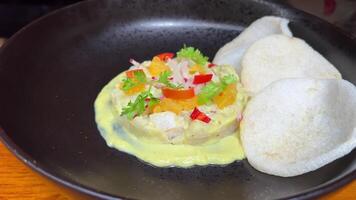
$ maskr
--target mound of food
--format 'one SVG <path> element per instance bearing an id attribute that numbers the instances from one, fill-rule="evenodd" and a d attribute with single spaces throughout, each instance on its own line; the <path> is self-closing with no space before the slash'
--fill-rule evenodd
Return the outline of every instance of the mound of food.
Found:
<path id="1" fill-rule="evenodd" d="M 225 164 L 233 161 L 243 156 L 238 137 L 237 131 L 242 112 L 248 98 L 242 87 L 238 76 L 233 68 L 227 65 L 216 65 L 209 62 L 207 57 L 198 50 L 192 47 L 185 47 L 175 54 L 171 53 L 163 53 L 155 56 L 150 60 L 139 63 L 134 60 L 130 60 L 132 65 L 128 70 L 121 73 L 103 89 L 96 101 L 96 120 L 104 137 L 110 145 L 131 153 L 144 160 L 157 165 L 167 165 L 184 166 L 204 163 L 209 164 L 218 163 Z M 160 147 L 165 148 L 164 152 L 172 150 L 171 158 L 163 157 L 153 158 L 153 154 L 158 155 L 152 149 Z M 124 145 L 115 145 L 109 134 L 115 137 L 119 136 L 121 140 L 125 140 L 128 144 Z M 141 155 L 142 151 L 138 152 L 138 146 L 149 145 L 150 150 L 145 150 L 145 155 Z M 221 154 L 230 148 L 228 160 Z M 191 153 L 180 157 L 177 155 L 188 151 L 192 148 Z M 186 148 L 180 152 L 172 151 L 177 148 Z M 219 151 L 221 157 L 217 159 L 214 155 L 218 156 Z M 110 100 L 106 97 L 110 91 Z M 112 119 L 108 119 L 107 115 L 112 115 Z M 111 110 L 109 114 L 102 114 L 109 112 L 104 110 Z M 232 151 L 237 154 L 231 156 Z M 117 127 L 123 129 L 122 133 Z M 127 150 L 129 144 L 131 150 Z M 121 134 L 126 134 L 124 138 Z M 135 141 L 136 145 L 131 142 Z"/>
<path id="2" fill-rule="evenodd" d="M 237 124 L 236 116 L 240 116 L 247 99 L 239 82 L 239 79 L 233 67 L 212 65 L 199 51 L 191 47 L 185 47 L 178 52 L 176 57 L 170 53 L 161 54 L 155 57 L 150 61 L 139 63 L 132 61 L 133 67 L 119 75 L 122 79 L 113 92 L 113 103 L 119 114 L 118 121 L 125 129 L 148 142 L 182 144 L 197 144 L 213 142 L 221 138 L 234 133 L 237 128 Z"/>

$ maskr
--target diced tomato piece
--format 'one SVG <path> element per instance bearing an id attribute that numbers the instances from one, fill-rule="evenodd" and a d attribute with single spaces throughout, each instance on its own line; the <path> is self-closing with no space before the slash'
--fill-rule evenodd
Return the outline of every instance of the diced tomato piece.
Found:
<path id="1" fill-rule="evenodd" d="M 162 53 L 156 56 L 160 58 L 160 60 L 165 61 L 169 60 L 167 59 L 172 59 L 173 58 L 175 54 L 174 53 L 166 52 L 167 53 Z"/>
<path id="2" fill-rule="evenodd" d="M 214 74 L 201 74 L 199 75 L 195 75 L 194 77 L 193 84 L 199 84 L 208 82 L 212 79 L 213 75 Z"/>
<path id="3" fill-rule="evenodd" d="M 208 68 L 211 68 L 216 66 L 216 64 L 210 63 L 208 64 Z"/>
<path id="4" fill-rule="evenodd" d="M 211 118 L 206 115 L 206 114 L 202 112 L 201 112 L 196 106 L 190 116 L 192 120 L 198 120 L 202 121 L 206 123 L 209 123 L 211 120 Z"/>
<path id="5" fill-rule="evenodd" d="M 194 89 L 195 88 L 183 89 L 184 90 L 180 89 L 162 88 L 162 92 L 165 97 L 173 99 L 186 99 L 193 98 L 195 96 Z"/>
<path id="6" fill-rule="evenodd" d="M 134 78 L 135 72 L 140 72 L 138 71 L 143 72 L 143 70 L 141 69 L 135 69 L 133 70 L 126 71 L 126 76 L 129 78 Z"/>

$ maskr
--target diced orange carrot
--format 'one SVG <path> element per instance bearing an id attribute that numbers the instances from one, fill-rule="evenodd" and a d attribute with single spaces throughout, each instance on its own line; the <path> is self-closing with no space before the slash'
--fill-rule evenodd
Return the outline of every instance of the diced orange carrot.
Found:
<path id="1" fill-rule="evenodd" d="M 225 89 L 225 90 L 215 97 L 214 96 L 213 102 L 221 109 L 227 106 L 231 105 L 235 102 L 237 93 L 236 84 L 229 84 Z"/>
<path id="2" fill-rule="evenodd" d="M 152 60 L 150 66 L 148 68 L 149 73 L 150 71 L 151 76 L 158 77 L 161 73 L 166 71 L 170 71 L 170 68 L 166 65 L 167 64 L 158 57 L 156 55 Z"/>
<path id="3" fill-rule="evenodd" d="M 190 74 L 194 74 L 195 72 L 199 72 L 200 74 L 204 74 L 205 73 L 205 69 L 201 66 L 199 65 L 195 65 L 191 67 L 190 66 L 189 72 Z"/>
<path id="4" fill-rule="evenodd" d="M 126 95 L 131 95 L 141 92 L 145 90 L 145 84 L 140 84 L 128 90 L 127 91 L 123 90 Z M 117 87 L 121 88 L 122 86 L 120 85 Z"/>
<path id="5" fill-rule="evenodd" d="M 163 112 L 168 111 L 175 112 L 173 113 L 179 114 L 183 111 L 189 111 L 193 109 L 197 106 L 197 97 L 194 97 L 194 98 L 182 100 L 178 100 L 167 98 L 162 99 L 159 104 L 156 105 L 153 109 L 153 113 Z"/>
<path id="6" fill-rule="evenodd" d="M 193 109 L 195 109 L 193 108 L 198 106 L 197 97 L 196 95 L 195 97 L 188 99 L 182 100 L 178 100 L 177 102 L 184 108 L 182 109 L 188 111 Z"/>

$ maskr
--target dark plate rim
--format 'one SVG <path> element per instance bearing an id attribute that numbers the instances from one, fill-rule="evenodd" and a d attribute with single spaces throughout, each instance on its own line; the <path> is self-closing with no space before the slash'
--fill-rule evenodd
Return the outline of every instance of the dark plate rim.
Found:
<path id="1" fill-rule="evenodd" d="M 10 152 L 26 165 L 36 172 L 48 178 L 53 181 L 63 185 L 64 186 L 91 196 L 94 197 L 104 199 L 133 199 L 131 198 L 115 195 L 115 196 L 80 184 L 68 179 L 59 177 L 53 174 L 49 170 L 44 167 L 39 166 L 36 162 L 32 162 L 33 159 L 17 145 L 12 141 L 0 125 L 0 140 Z M 298 194 L 281 198 L 282 199 L 312 199 L 331 192 L 339 188 L 356 179 L 356 169 L 352 171 L 327 182 Z M 340 28 L 320 18 L 286 4 L 282 1 L 274 0 L 270 1 L 252 0 L 262 4 L 274 4 L 274 6 L 299 13 L 305 17 L 321 23 L 327 24 L 335 30 L 352 41 L 356 43 L 356 39 L 353 39 L 351 35 Z M 51 12 L 33 21 L 22 28 L 18 31 L 8 40 L 5 43 L 0 50 L 0 56 L 4 49 L 14 41 L 20 35 L 28 29 L 45 19 L 52 16 L 69 9 L 91 3 L 98 0 L 86 0 L 84 1 L 69 5 Z"/>

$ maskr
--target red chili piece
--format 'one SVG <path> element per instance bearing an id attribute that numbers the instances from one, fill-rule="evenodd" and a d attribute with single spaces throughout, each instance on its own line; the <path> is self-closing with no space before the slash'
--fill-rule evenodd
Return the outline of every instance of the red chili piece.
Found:
<path id="1" fill-rule="evenodd" d="M 213 75 L 214 74 L 201 74 L 199 75 L 195 75 L 194 77 L 193 84 L 199 84 L 208 82 L 212 79 Z"/>
<path id="2" fill-rule="evenodd" d="M 173 53 L 168 52 L 166 53 L 162 53 L 156 56 L 160 58 L 160 60 L 165 61 L 169 60 L 167 59 L 172 59 L 173 58 L 175 54 Z"/>
<path id="3" fill-rule="evenodd" d="M 197 108 L 195 107 L 193 111 L 190 116 L 191 119 L 194 120 L 198 120 L 202 121 L 206 123 L 209 123 L 211 121 L 211 117 L 210 119 L 206 114 L 202 112 Z"/>
<path id="4" fill-rule="evenodd" d="M 211 68 L 216 66 L 216 64 L 210 63 L 208 64 L 208 68 Z"/>
<path id="5" fill-rule="evenodd" d="M 162 92 L 165 97 L 173 99 L 189 99 L 194 97 L 195 95 L 194 88 L 184 89 L 178 89 L 166 88 L 162 88 Z"/>

